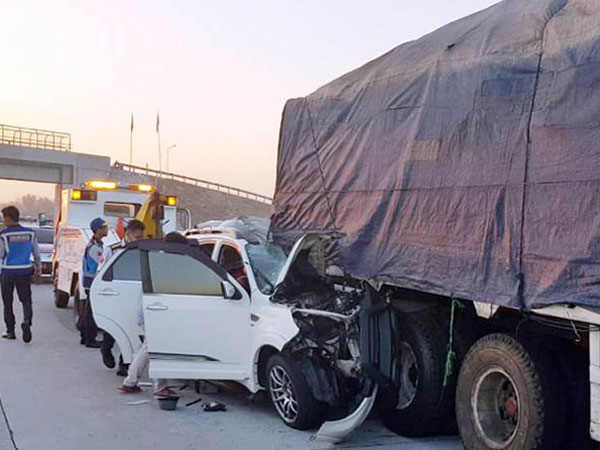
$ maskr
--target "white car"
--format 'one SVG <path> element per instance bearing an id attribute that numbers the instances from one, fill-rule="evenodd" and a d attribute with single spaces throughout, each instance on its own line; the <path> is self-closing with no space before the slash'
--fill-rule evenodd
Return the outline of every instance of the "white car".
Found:
<path id="1" fill-rule="evenodd" d="M 318 238 L 305 237 L 296 243 L 288 258 L 281 247 L 270 243 L 250 242 L 233 230 L 214 230 L 188 233 L 191 245 L 154 240 L 137 241 L 120 250 L 101 268 L 91 288 L 91 300 L 97 325 L 115 338 L 125 362 L 130 362 L 144 335 L 148 343 L 149 373 L 152 378 L 199 380 L 226 380 L 239 382 L 251 392 L 267 389 L 278 413 L 285 423 L 294 428 L 305 429 L 320 423 L 334 410 L 339 418 L 339 411 L 357 404 L 348 401 L 364 391 L 359 375 L 360 369 L 355 321 L 357 310 L 355 294 L 329 292 L 337 299 L 349 299 L 344 308 L 338 300 L 333 312 L 311 309 L 326 297 L 321 291 L 318 296 L 305 290 L 294 294 L 302 272 L 291 268 L 305 259 Z M 144 327 L 139 325 L 140 305 L 143 305 Z M 293 281 L 287 282 L 289 272 L 298 272 Z M 285 296 L 294 298 L 293 302 L 284 301 Z"/>

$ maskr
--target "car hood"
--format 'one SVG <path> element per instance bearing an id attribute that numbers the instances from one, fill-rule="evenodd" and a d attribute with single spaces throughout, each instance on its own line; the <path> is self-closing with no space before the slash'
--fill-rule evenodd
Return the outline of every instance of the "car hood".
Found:
<path id="1" fill-rule="evenodd" d="M 279 274 L 272 298 L 279 303 L 286 303 L 285 298 L 292 285 L 297 284 L 299 277 L 305 282 L 309 280 L 317 283 L 324 280 L 328 277 L 341 277 L 345 274 L 338 264 L 336 240 L 340 237 L 331 233 L 309 233 L 297 240 Z"/>
<path id="2" fill-rule="evenodd" d="M 45 243 L 39 243 L 38 245 L 40 253 L 52 253 L 53 248 L 53 244 Z"/>

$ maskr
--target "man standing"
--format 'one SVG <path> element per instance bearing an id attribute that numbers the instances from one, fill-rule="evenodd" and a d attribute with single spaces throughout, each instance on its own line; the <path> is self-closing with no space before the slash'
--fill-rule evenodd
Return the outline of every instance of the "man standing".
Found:
<path id="1" fill-rule="evenodd" d="M 133 242 L 144 237 L 145 227 L 144 223 L 137 219 L 133 219 L 128 223 L 124 237 L 121 241 L 111 245 L 105 250 L 102 265 L 108 262 L 116 251 L 126 246 L 128 243 Z M 115 340 L 110 334 L 104 332 L 104 338 L 101 345 L 101 351 L 103 362 L 107 368 L 114 368 L 116 363 L 112 351 Z M 118 375 L 127 376 L 127 369 L 121 358 L 120 361 Z"/>
<path id="2" fill-rule="evenodd" d="M 81 343 L 90 348 L 99 348 L 100 346 L 96 339 L 98 329 L 94 320 L 92 310 L 91 303 L 89 299 L 89 290 L 102 260 L 103 250 L 103 245 L 102 240 L 108 233 L 108 225 L 101 217 L 93 219 L 90 225 L 93 235 L 86 247 L 83 255 L 82 274 L 82 282 L 86 297 L 81 308 L 80 321 L 79 327 L 81 331 Z"/>
<path id="3" fill-rule="evenodd" d="M 41 271 L 40 255 L 36 235 L 32 229 L 23 227 L 19 224 L 20 212 L 15 206 L 8 206 L 1 210 L 5 227 L 0 233 L 1 282 L 2 286 L 1 290 L 4 308 L 4 318 L 6 326 L 6 331 L 2 336 L 2 338 L 15 340 L 15 318 L 13 310 L 13 295 L 16 288 L 23 310 L 23 323 L 21 324 L 23 341 L 27 343 L 31 341 L 32 309 L 31 280 L 32 275 L 39 279 Z M 31 259 L 33 255 L 33 265 Z"/>

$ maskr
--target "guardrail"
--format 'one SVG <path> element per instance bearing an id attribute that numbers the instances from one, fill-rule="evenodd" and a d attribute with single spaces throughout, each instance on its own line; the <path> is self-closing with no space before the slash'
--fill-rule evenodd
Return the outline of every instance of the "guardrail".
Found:
<path id="1" fill-rule="evenodd" d="M 0 143 L 17 146 L 23 146 L 37 148 L 57 150 L 70 151 L 72 146 L 71 141 L 71 135 L 67 133 L 38 129 L 12 126 L 8 125 L 0 124 Z"/>
<path id="2" fill-rule="evenodd" d="M 116 168 L 139 174 L 170 180 L 181 182 L 195 186 L 204 188 L 248 199 L 267 204 L 272 204 L 272 198 L 241 189 L 183 175 L 180 175 L 168 172 L 160 171 L 146 167 L 137 166 L 118 162 L 116 162 L 112 165 Z"/>

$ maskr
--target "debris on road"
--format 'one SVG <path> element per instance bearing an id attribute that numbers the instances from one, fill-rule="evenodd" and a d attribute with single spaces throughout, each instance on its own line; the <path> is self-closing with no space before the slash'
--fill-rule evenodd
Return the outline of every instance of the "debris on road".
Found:
<path id="1" fill-rule="evenodd" d="M 219 402 L 213 401 L 214 402 L 205 403 L 203 406 L 204 411 L 208 412 L 227 411 L 227 408 L 225 404 Z"/>

